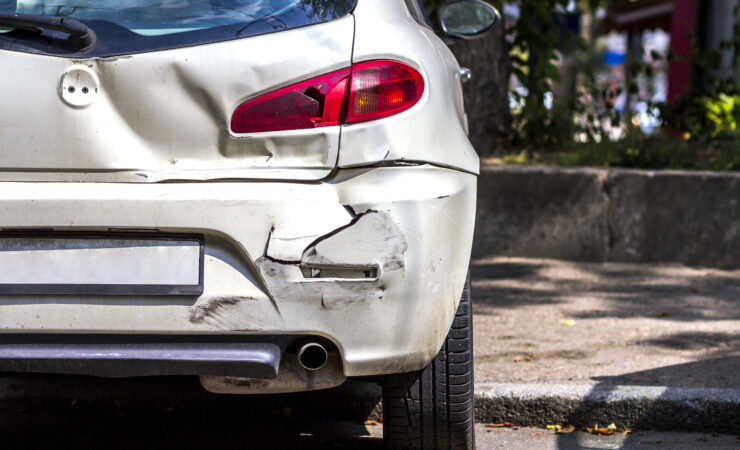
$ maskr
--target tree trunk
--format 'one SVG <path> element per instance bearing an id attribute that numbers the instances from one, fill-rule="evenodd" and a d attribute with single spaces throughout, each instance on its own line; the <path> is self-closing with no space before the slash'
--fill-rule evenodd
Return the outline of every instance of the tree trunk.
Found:
<path id="1" fill-rule="evenodd" d="M 459 40 L 449 45 L 461 65 L 472 70 L 473 76 L 471 81 L 463 85 L 466 110 L 468 115 L 471 142 L 481 157 L 491 156 L 500 152 L 508 146 L 511 122 L 508 94 L 508 88 L 511 71 L 511 63 L 508 53 L 508 47 L 504 37 L 504 25 L 500 23 L 482 38 L 474 40 Z"/>

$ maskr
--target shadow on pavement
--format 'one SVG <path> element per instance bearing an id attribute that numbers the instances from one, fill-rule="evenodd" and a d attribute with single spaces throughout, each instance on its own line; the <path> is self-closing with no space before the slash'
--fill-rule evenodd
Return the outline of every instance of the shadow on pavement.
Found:
<path id="1" fill-rule="evenodd" d="M 592 389 L 591 394 L 598 392 L 602 396 L 605 391 L 614 398 L 610 399 L 609 413 L 599 414 L 602 406 L 586 401 L 577 406 L 568 419 L 568 423 L 581 427 L 598 425 L 603 428 L 614 422 L 617 426 L 637 430 L 684 431 L 737 434 L 740 429 L 740 415 L 738 411 L 738 403 L 722 397 L 726 389 L 740 389 L 740 353 L 730 345 L 708 354 L 706 359 L 682 364 L 677 364 L 612 376 L 594 377 L 599 383 Z M 677 336 L 656 341 L 652 344 L 681 348 L 685 345 L 692 346 L 692 342 L 707 336 L 695 336 L 691 333 L 682 333 Z M 643 399 L 635 398 L 620 400 L 620 393 L 627 386 L 638 390 L 653 387 L 661 388 L 660 395 Z M 620 437 L 619 446 L 610 448 L 634 448 L 662 442 L 646 442 L 637 431 Z M 575 449 L 572 437 L 563 435 L 558 438 L 559 449 Z M 738 336 L 715 336 L 717 342 L 737 342 Z M 712 373 L 711 386 L 707 388 L 701 374 Z M 692 449 L 691 442 L 680 448 Z"/>
<path id="2" fill-rule="evenodd" d="M 75 449 L 283 449 L 287 448 L 316 449 L 330 448 L 375 449 L 383 448 L 378 427 L 365 427 L 364 420 L 379 400 L 362 386 L 354 385 L 333 390 L 302 394 L 270 396 L 235 396 L 211 394 L 203 391 L 195 377 L 173 377 L 126 379 L 103 379 L 88 377 L 47 376 L 0 376 L 2 407 L 0 411 L 0 449 L 66 448 Z"/>
<path id="3" fill-rule="evenodd" d="M 651 317 L 661 316 L 665 320 L 683 321 L 704 320 L 740 320 L 740 272 L 666 265 L 642 265 L 610 263 L 574 263 L 546 260 L 531 260 L 523 258 L 489 258 L 472 262 L 473 285 L 476 295 L 477 313 L 485 314 L 499 308 L 519 308 L 531 305 L 548 305 L 563 304 L 576 295 L 589 296 L 602 301 L 598 308 L 580 311 L 573 317 L 577 319 Z"/>
<path id="4" fill-rule="evenodd" d="M 740 333 L 736 334 L 719 332 L 706 333 L 698 332 L 679 332 L 655 338 L 637 341 L 638 345 L 648 345 L 669 350 L 684 351 L 700 351 L 702 355 L 700 360 L 679 364 L 673 364 L 652 369 L 611 376 L 593 377 L 603 385 L 669 386 L 672 387 L 697 388 L 705 387 L 710 388 L 740 389 L 740 340 Z"/>
<path id="5" fill-rule="evenodd" d="M 690 388 L 703 385 L 702 374 L 712 373 L 712 388 L 736 389 L 740 387 L 738 379 L 740 372 L 740 356 L 727 356 L 705 359 L 688 363 L 667 366 L 646 370 L 606 377 L 594 377 L 604 386 L 665 386 Z"/>

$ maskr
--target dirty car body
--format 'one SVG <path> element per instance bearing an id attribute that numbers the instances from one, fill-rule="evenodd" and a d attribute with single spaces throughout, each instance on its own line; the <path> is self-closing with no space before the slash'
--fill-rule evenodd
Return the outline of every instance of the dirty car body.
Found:
<path id="1" fill-rule="evenodd" d="M 61 30 L 0 28 L 0 310 L 0 370 L 117 376 L 197 374 L 207 389 L 217 392 L 265 393 L 318 389 L 338 385 L 348 377 L 374 376 L 420 370 L 437 354 L 455 315 L 467 274 L 473 233 L 478 158 L 467 140 L 458 65 L 446 45 L 400 0 L 369 0 L 238 2 L 238 15 L 218 2 L 156 1 L 0 1 L 0 12 L 63 16 L 78 20 L 95 32 L 95 45 L 82 53 Z M 363 115 L 362 102 L 375 100 L 379 92 L 362 88 L 364 78 L 389 68 L 390 76 L 400 73 L 402 92 L 410 74 L 416 90 L 412 101 L 402 94 L 385 100 L 403 103 L 383 116 Z M 297 356 L 315 344 L 326 350 L 326 361 L 308 369 Z"/>

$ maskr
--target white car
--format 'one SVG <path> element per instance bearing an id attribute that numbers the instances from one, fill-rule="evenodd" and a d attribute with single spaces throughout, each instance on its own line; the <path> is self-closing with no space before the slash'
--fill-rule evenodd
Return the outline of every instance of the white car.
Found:
<path id="1" fill-rule="evenodd" d="M 470 448 L 473 444 L 473 375 L 470 291 L 466 284 L 473 234 L 479 160 L 467 137 L 460 79 L 468 75 L 427 23 L 416 0 L 0 0 L 0 370 L 109 376 L 198 375 L 205 389 L 221 393 L 278 393 L 333 388 L 351 377 L 378 379 L 383 385 L 385 443 L 392 448 Z M 441 11 L 443 29 L 450 38 L 473 37 L 492 27 L 499 14 L 478 0 L 457 0 Z"/>

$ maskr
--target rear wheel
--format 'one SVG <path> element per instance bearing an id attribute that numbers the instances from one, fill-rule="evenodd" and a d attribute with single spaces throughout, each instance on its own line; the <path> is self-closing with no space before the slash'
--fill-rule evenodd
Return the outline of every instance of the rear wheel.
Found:
<path id="1" fill-rule="evenodd" d="M 473 330 L 470 285 L 469 276 L 454 321 L 440 352 L 427 367 L 417 372 L 385 376 L 383 380 L 383 423 L 384 443 L 386 448 L 421 449 L 474 449 L 473 347 Z"/>

